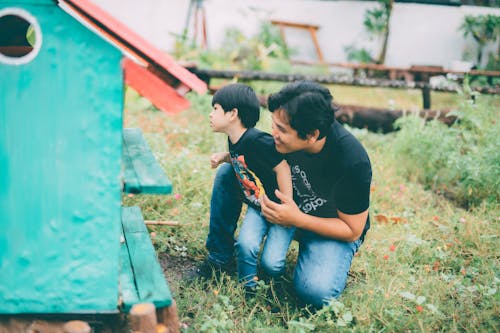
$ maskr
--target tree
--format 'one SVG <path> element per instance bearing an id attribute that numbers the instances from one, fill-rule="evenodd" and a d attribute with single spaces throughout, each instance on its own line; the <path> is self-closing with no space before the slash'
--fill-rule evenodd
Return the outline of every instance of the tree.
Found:
<path id="1" fill-rule="evenodd" d="M 367 10 L 365 14 L 364 26 L 370 34 L 377 37 L 381 36 L 383 41 L 382 47 L 380 51 L 378 56 L 374 59 L 377 64 L 384 64 L 387 50 L 388 40 L 390 29 L 389 30 L 390 17 L 392 12 L 394 0 L 378 0 L 380 6 L 377 8 Z"/>
<path id="2" fill-rule="evenodd" d="M 373 58 L 369 51 L 363 48 L 358 48 L 354 45 L 345 46 L 345 51 L 347 52 L 347 56 L 350 61 L 371 62 L 379 64 L 384 64 L 387 50 L 389 31 L 389 26 L 394 0 L 377 0 L 380 5 L 372 9 L 368 9 L 365 13 L 363 24 L 370 38 L 382 38 L 382 47 L 377 57 Z"/>
<path id="3" fill-rule="evenodd" d="M 470 36 L 478 43 L 478 49 L 476 63 L 479 67 L 481 65 L 483 56 L 484 49 L 488 43 L 497 41 L 500 36 L 500 16 L 489 15 L 480 15 L 476 16 L 470 15 L 466 15 L 463 22 L 459 28 L 459 30 L 463 32 L 464 37 Z M 498 46 L 497 53 L 492 56 L 496 59 L 492 59 L 497 63 L 500 52 L 500 46 Z"/>

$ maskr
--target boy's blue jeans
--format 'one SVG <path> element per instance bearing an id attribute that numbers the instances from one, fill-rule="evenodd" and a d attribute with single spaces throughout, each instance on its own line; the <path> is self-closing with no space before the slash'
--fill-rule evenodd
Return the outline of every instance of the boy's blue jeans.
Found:
<path id="1" fill-rule="evenodd" d="M 285 271 L 286 255 L 294 234 L 295 228 L 290 227 L 286 227 L 268 222 L 261 214 L 258 210 L 249 206 L 240 229 L 236 246 L 236 252 L 239 281 L 244 283 L 246 287 L 253 287 L 257 284 L 255 278 L 257 275 L 257 262 L 262 243 L 265 236 L 265 241 L 262 250 L 260 261 L 261 266 L 269 277 L 280 277 Z"/>
<path id="2" fill-rule="evenodd" d="M 297 230 L 299 245 L 299 252 L 294 274 L 294 287 L 297 294 L 304 303 L 320 307 L 328 303 L 330 299 L 339 297 L 344 289 L 353 257 L 361 243 L 360 239 L 354 242 L 346 242 L 325 238 L 311 232 L 303 230 Z M 209 234 L 207 238 L 206 245 L 209 252 L 208 259 L 213 262 L 221 265 L 229 263 L 233 260 L 235 245 L 234 234 L 242 207 L 241 192 L 232 168 L 230 164 L 224 163 L 218 169 L 214 182 L 211 203 Z"/>

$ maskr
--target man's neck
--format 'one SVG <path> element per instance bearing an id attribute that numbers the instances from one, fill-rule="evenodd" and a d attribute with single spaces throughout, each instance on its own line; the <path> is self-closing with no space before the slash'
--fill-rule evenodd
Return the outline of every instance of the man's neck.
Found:
<path id="1" fill-rule="evenodd" d="M 326 142 L 326 136 L 319 140 L 317 140 L 309 146 L 303 150 L 311 154 L 316 154 L 320 152 L 323 148 Z"/>
<path id="2" fill-rule="evenodd" d="M 241 126 L 234 126 L 230 128 L 229 128 L 226 133 L 228 136 L 231 143 L 234 144 L 238 142 L 238 141 L 245 132 L 248 129 Z"/>

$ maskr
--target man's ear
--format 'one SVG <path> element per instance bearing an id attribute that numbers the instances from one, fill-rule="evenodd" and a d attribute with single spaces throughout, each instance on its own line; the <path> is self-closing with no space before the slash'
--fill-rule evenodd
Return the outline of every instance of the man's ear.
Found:
<path id="1" fill-rule="evenodd" d="M 307 136 L 307 140 L 309 143 L 313 143 L 317 141 L 320 134 L 320 131 L 317 129 L 315 129 L 312 134 L 308 134 Z"/>

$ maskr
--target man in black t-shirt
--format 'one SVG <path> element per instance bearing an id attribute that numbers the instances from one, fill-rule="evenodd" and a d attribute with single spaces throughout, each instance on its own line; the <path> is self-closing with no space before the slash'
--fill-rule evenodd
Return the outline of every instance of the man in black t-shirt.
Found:
<path id="1" fill-rule="evenodd" d="M 294 197 L 292 201 L 277 190 L 275 194 L 281 203 L 262 198 L 261 209 L 266 220 L 275 224 L 297 228 L 296 233 L 300 248 L 294 274 L 294 287 L 299 297 L 304 303 L 320 307 L 339 296 L 344 289 L 353 257 L 361 244 L 369 227 L 368 211 L 372 171 L 367 153 L 357 139 L 335 121 L 330 91 L 318 84 L 306 80 L 287 84 L 277 93 L 270 96 L 268 101 L 269 109 L 272 113 L 273 136 L 277 152 L 284 153 L 291 169 Z M 219 169 L 214 183 L 213 196 L 219 199 L 211 208 L 210 229 L 214 231 L 207 241 L 209 258 L 218 258 L 216 269 L 226 270 L 232 258 L 233 236 L 241 204 L 235 189 L 235 176 Z"/>
<path id="2" fill-rule="evenodd" d="M 279 204 L 263 198 L 262 212 L 268 221 L 285 226 L 295 226 L 297 230 L 300 247 L 294 275 L 294 287 L 301 300 L 308 304 L 320 307 L 333 298 L 337 298 L 343 291 L 354 254 L 360 246 L 369 227 L 368 209 L 372 171 L 369 159 L 365 150 L 356 138 L 335 121 L 331 95 L 329 90 L 313 82 L 302 81 L 289 84 L 277 93 L 270 96 L 268 103 L 273 118 L 273 135 L 277 150 L 285 155 L 291 168 L 294 191 L 294 200 L 289 200 L 276 191 L 276 196 L 283 202 Z"/>

